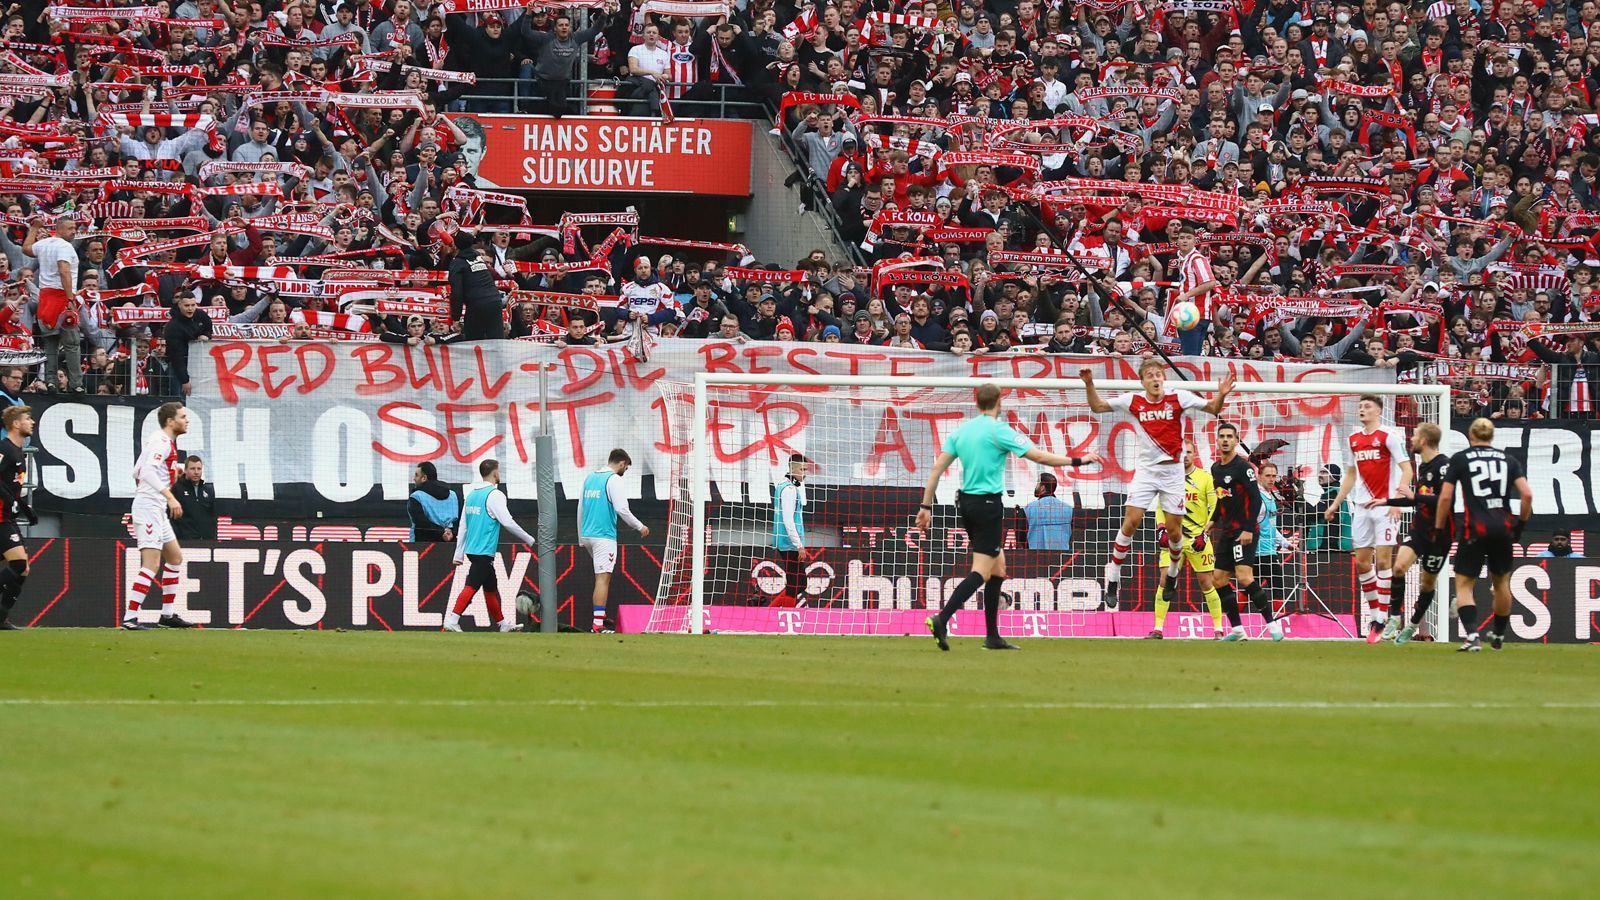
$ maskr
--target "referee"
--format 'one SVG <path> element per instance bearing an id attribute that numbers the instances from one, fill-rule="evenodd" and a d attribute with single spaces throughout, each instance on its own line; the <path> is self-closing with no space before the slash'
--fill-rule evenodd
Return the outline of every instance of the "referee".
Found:
<path id="1" fill-rule="evenodd" d="M 927 625 L 942 651 L 948 651 L 948 622 L 979 588 L 983 586 L 986 629 L 985 649 L 1003 650 L 1019 649 L 1001 638 L 998 628 L 998 610 L 1002 584 L 1006 576 L 1002 546 L 1004 470 L 1009 454 L 1054 467 L 1077 466 L 1098 462 L 1099 456 L 1067 457 L 1039 449 L 999 419 L 1001 390 L 992 384 L 981 385 L 974 391 L 978 413 L 949 436 L 927 482 L 914 528 L 924 533 L 929 526 L 936 487 L 945 470 L 958 459 L 962 466 L 962 487 L 957 499 L 957 509 L 973 553 L 971 570 L 936 616 L 927 618 Z"/>

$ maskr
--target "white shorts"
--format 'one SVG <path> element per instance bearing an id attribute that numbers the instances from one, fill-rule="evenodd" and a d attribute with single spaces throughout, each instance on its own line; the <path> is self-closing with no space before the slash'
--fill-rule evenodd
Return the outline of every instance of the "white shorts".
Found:
<path id="1" fill-rule="evenodd" d="M 580 546 L 590 554 L 593 562 L 593 573 L 598 574 L 609 574 L 613 571 L 618 553 L 618 546 L 616 540 L 598 537 L 580 537 Z"/>
<path id="2" fill-rule="evenodd" d="M 136 545 L 140 549 L 160 549 L 168 543 L 176 540 L 168 512 L 165 508 L 158 509 L 137 505 L 131 509 L 131 517 Z"/>
<path id="3" fill-rule="evenodd" d="M 1382 547 L 1393 547 L 1399 542 L 1400 522 L 1390 517 L 1391 507 L 1381 506 L 1370 509 L 1359 506 L 1353 506 L 1351 528 L 1352 547 L 1357 548 Z"/>
<path id="4" fill-rule="evenodd" d="M 1171 513 L 1182 516 L 1186 508 L 1186 474 L 1182 464 L 1161 464 L 1142 467 L 1136 472 L 1130 486 L 1126 501 L 1126 506 L 1150 510 L 1158 499 L 1164 513 Z"/>

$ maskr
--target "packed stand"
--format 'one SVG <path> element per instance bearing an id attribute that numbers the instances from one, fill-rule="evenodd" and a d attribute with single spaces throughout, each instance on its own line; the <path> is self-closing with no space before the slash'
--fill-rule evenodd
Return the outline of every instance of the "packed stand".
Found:
<path id="1" fill-rule="evenodd" d="M 919 342 L 941 348 L 965 318 L 973 350 L 1150 351 L 1395 367 L 1401 378 L 1450 381 L 1467 390 L 1455 414 L 1591 417 L 1600 348 L 1592 325 L 1600 160 L 1595 107 L 1599 7 L 1506 2 L 1482 11 L 1473 3 L 1116 2 L 1043 5 L 1030 2 L 863 4 L 846 1 L 800 12 L 774 50 L 785 91 L 781 122 L 810 177 L 811 206 L 831 205 L 845 238 L 871 261 L 930 256 L 960 287 L 929 290 L 937 328 Z M 904 314 L 919 321 L 903 295 L 885 294 L 880 325 Z M 1182 332 L 1168 312 L 1186 300 L 1199 307 L 1199 326 Z"/>
<path id="2" fill-rule="evenodd" d="M 4 362 L 26 366 L 4 391 L 186 392 L 189 346 L 223 334 L 282 340 L 341 339 L 423 344 L 506 336 L 568 344 L 671 336 L 842 341 L 956 352 L 1180 353 L 1393 366 L 1403 378 L 1448 378 L 1466 387 L 1465 410 L 1507 417 L 1592 416 L 1600 349 L 1588 325 L 1600 218 L 1590 35 L 1600 6 L 1428 4 L 1132 3 L 790 4 L 596 0 L 499 9 L 507 0 L 250 4 L 189 0 L 177 6 L 19 5 L 6 15 L 0 61 L 0 208 L 4 214 Z M 582 74 L 616 79 L 625 112 L 671 117 L 675 103 L 723 97 L 766 104 L 808 175 L 808 204 L 832 212 L 855 258 L 757 265 L 739 245 L 643 237 L 631 212 L 533 224 L 521 197 L 479 188 L 484 126 L 449 112 L 569 114 Z M 1179 331 L 1173 311 L 1191 302 L 1198 325 Z"/>

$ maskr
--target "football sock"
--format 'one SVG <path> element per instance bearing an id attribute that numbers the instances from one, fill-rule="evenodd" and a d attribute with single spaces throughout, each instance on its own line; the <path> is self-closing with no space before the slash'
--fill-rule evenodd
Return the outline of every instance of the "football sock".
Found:
<path id="1" fill-rule="evenodd" d="M 504 618 L 500 597 L 497 590 L 484 589 L 484 599 L 492 622 L 498 625 Z"/>
<path id="2" fill-rule="evenodd" d="M 1369 620 L 1375 620 L 1377 611 L 1377 578 L 1375 570 L 1369 570 L 1358 575 L 1361 595 L 1367 609 Z"/>
<path id="3" fill-rule="evenodd" d="M 1430 607 L 1435 597 L 1435 590 L 1420 590 L 1416 607 L 1411 618 L 1411 624 L 1416 625 L 1420 624 Z"/>
<path id="4" fill-rule="evenodd" d="M 27 579 L 28 560 L 23 559 L 10 560 L 7 567 L 14 574 L 14 584 L 5 603 L 5 608 L 8 610 L 14 606 L 20 597 Z"/>
<path id="5" fill-rule="evenodd" d="M 142 567 L 135 578 L 128 595 L 124 620 L 134 619 L 141 608 L 143 601 L 147 599 L 152 587 L 155 583 L 156 573 L 150 569 Z"/>
<path id="6" fill-rule="evenodd" d="M 21 585 L 21 575 L 14 567 L 20 561 L 16 561 L 9 565 L 0 569 L 0 619 L 4 618 L 14 606 L 20 593 Z"/>
<path id="7" fill-rule="evenodd" d="M 992 640 L 999 640 L 1000 636 L 998 628 L 998 614 L 1001 603 L 1001 588 L 1005 577 L 997 575 L 989 577 L 985 584 L 984 601 L 985 622 L 987 637 Z"/>
<path id="8" fill-rule="evenodd" d="M 1268 622 L 1273 620 L 1271 604 L 1270 599 L 1259 581 L 1254 581 L 1244 589 L 1252 608 Z"/>
<path id="9" fill-rule="evenodd" d="M 601 630 L 604 624 L 606 608 L 604 602 L 594 604 L 592 616 L 592 630 L 597 631 Z"/>
<path id="10" fill-rule="evenodd" d="M 984 577 L 973 570 L 957 586 L 938 614 L 938 619 L 941 624 L 946 623 L 951 619 L 984 583 Z"/>
<path id="11" fill-rule="evenodd" d="M 1105 578 L 1107 582 L 1114 583 L 1120 581 L 1121 567 L 1126 561 L 1132 546 L 1132 538 L 1124 534 L 1119 530 L 1115 537 L 1110 559 L 1105 568 Z"/>
<path id="12" fill-rule="evenodd" d="M 1404 573 L 1391 576 L 1389 583 L 1390 599 L 1389 614 L 1397 618 L 1402 618 L 1404 613 L 1405 579 Z"/>
<path id="13" fill-rule="evenodd" d="M 1474 604 L 1459 605 L 1457 611 L 1464 638 L 1469 637 L 1475 632 L 1477 624 L 1477 612 Z"/>
<path id="14" fill-rule="evenodd" d="M 1493 617 L 1493 630 L 1495 634 L 1503 638 L 1507 636 L 1510 616 L 1509 614 L 1500 614 L 1496 613 Z"/>
<path id="15" fill-rule="evenodd" d="M 162 616 L 170 616 L 174 614 L 176 592 L 179 575 L 179 567 L 170 563 L 163 566 L 161 579 L 162 597 Z"/>
<path id="16" fill-rule="evenodd" d="M 1203 589 L 1203 595 L 1211 617 L 1215 630 L 1222 631 L 1223 613 L 1217 588 L 1209 585 Z"/>
<path id="17" fill-rule="evenodd" d="M 450 621 L 460 621 L 458 620 L 479 589 L 470 585 L 464 587 L 456 599 L 451 609 L 450 615 L 455 618 Z"/>
<path id="18" fill-rule="evenodd" d="M 1172 579 L 1176 579 L 1181 571 L 1181 560 L 1175 560 L 1167 567 L 1166 574 L 1167 578 Z"/>
<path id="19" fill-rule="evenodd" d="M 1165 592 L 1165 584 L 1157 587 L 1154 603 L 1155 614 L 1154 629 L 1158 631 L 1164 630 L 1164 623 L 1170 608 L 1170 601 Z"/>
<path id="20" fill-rule="evenodd" d="M 1374 620 L 1381 623 L 1386 621 L 1390 613 L 1392 600 L 1391 586 L 1392 582 L 1392 570 L 1379 570 L 1374 587 L 1376 592 L 1376 603 Z M 1403 605 L 1403 586 L 1399 596 Z"/>
<path id="21" fill-rule="evenodd" d="M 1232 628 L 1241 626 L 1242 622 L 1234 588 L 1229 584 L 1216 589 L 1223 612 Z"/>

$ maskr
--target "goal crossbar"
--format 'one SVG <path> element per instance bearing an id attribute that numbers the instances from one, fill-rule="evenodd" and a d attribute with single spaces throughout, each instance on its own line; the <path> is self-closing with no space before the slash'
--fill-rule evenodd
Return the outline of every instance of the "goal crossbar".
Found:
<path id="1" fill-rule="evenodd" d="M 705 585 L 707 564 L 706 511 L 711 492 L 705 441 L 709 420 L 709 387 L 818 387 L 903 388 L 910 392 L 920 388 L 941 389 L 975 388 L 987 383 L 1003 389 L 1050 391 L 1084 390 L 1082 378 L 926 377 L 899 375 L 785 375 L 775 378 L 763 373 L 699 372 L 694 375 L 691 499 L 692 527 L 689 631 L 694 634 L 704 634 Z M 1290 395 L 1294 394 L 1406 396 L 1429 396 L 1437 399 L 1438 425 L 1447 431 L 1450 426 L 1450 386 L 1446 384 L 1378 384 L 1311 382 L 1251 382 L 1235 382 L 1234 393 Z M 1116 392 L 1144 389 L 1140 380 L 1095 379 L 1095 389 Z M 1197 392 L 1216 391 L 1221 385 L 1216 381 L 1181 381 L 1172 386 Z M 1441 609 L 1448 607 L 1448 586 L 1441 580 L 1438 603 Z"/>

